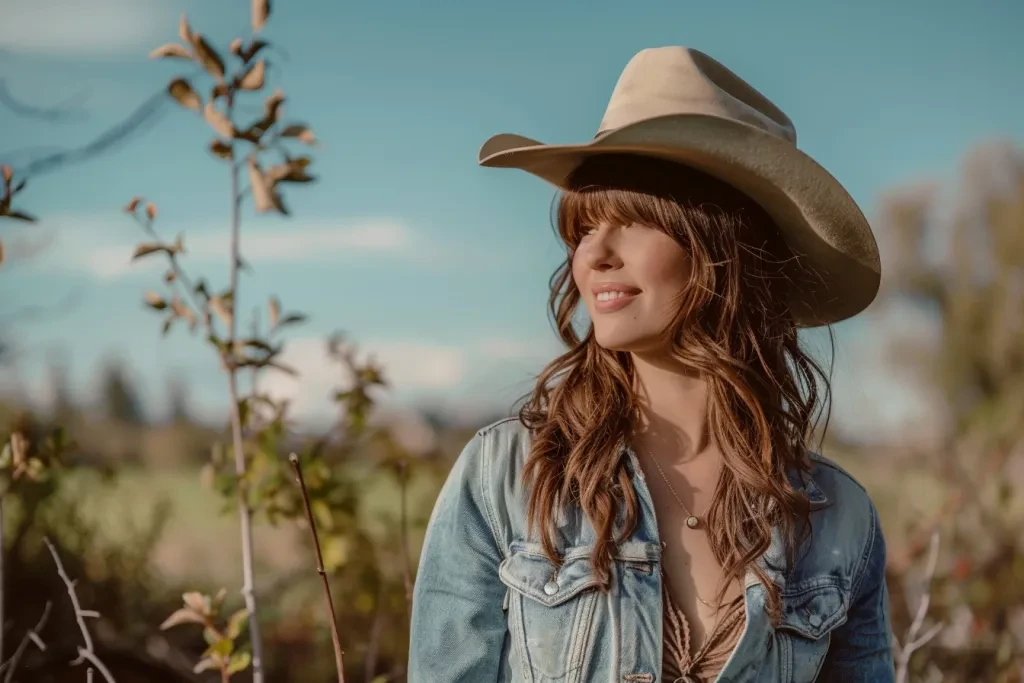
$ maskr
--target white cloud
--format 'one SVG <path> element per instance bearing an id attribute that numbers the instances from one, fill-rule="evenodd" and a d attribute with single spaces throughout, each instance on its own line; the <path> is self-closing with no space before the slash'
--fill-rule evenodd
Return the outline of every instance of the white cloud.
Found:
<path id="1" fill-rule="evenodd" d="M 318 219 L 298 227 L 286 225 L 271 230 L 243 228 L 242 237 L 242 255 L 252 265 L 264 263 L 308 263 L 348 256 L 378 253 L 396 254 L 411 253 L 416 240 L 415 235 L 409 228 L 397 221 L 386 219 L 373 219 L 351 224 Z M 44 269 L 85 272 L 99 279 L 110 280 L 165 265 L 161 259 L 132 263 L 131 258 L 135 245 L 148 239 L 137 230 L 138 239 L 128 240 L 123 237 L 132 235 L 130 226 L 114 235 L 109 228 L 110 221 L 99 224 L 94 218 L 60 220 L 57 229 L 56 244 L 32 264 Z M 225 229 L 216 230 L 191 227 L 185 230 L 184 244 L 189 263 L 199 263 L 224 260 L 229 250 L 229 235 Z M 169 242 L 173 235 L 162 235 Z"/>
<path id="2" fill-rule="evenodd" d="M 107 56 L 129 52 L 146 53 L 156 45 L 163 34 L 173 34 L 176 16 L 168 4 L 142 0 L 4 0 L 0 25 L 0 48 L 20 53 L 51 54 L 66 56 Z"/>
<path id="3" fill-rule="evenodd" d="M 327 356 L 325 339 L 308 337 L 288 340 L 281 361 L 297 370 L 299 375 L 294 377 L 278 372 L 267 372 L 261 380 L 261 389 L 277 399 L 289 399 L 292 416 L 299 419 L 320 419 L 335 414 L 330 398 L 334 390 L 346 386 L 348 379 L 342 366 Z M 361 359 L 370 355 L 382 365 L 389 383 L 399 393 L 443 392 L 454 388 L 464 379 L 468 364 L 466 350 L 455 346 L 407 341 L 366 341 L 358 344 Z"/>

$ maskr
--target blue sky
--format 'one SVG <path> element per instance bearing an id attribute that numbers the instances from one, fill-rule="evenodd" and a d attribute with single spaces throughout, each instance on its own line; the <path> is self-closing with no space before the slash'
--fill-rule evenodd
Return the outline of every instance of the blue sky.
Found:
<path id="1" fill-rule="evenodd" d="M 390 366 L 398 400 L 435 400 L 453 408 L 505 406 L 529 388 L 529 379 L 557 349 L 546 315 L 547 279 L 561 257 L 548 220 L 552 189 L 528 174 L 477 167 L 477 149 L 494 132 L 515 132 L 553 143 L 592 138 L 619 73 L 631 56 L 646 46 L 681 44 L 704 50 L 733 69 L 776 102 L 796 122 L 801 146 L 842 181 L 871 217 L 882 189 L 924 177 L 949 177 L 968 148 L 994 138 L 1024 139 L 1022 8 L 1020 2 L 689 2 L 523 1 L 512 3 L 349 2 L 277 2 L 265 36 L 284 47 L 269 82 L 287 93 L 286 117 L 310 123 L 325 146 L 314 154 L 319 183 L 289 190 L 292 218 L 246 213 L 242 244 L 257 272 L 243 282 L 242 311 L 262 303 L 275 291 L 286 307 L 311 313 L 312 321 L 294 331 L 290 360 L 307 373 L 301 387 L 275 378 L 274 389 L 295 397 L 299 412 L 316 414 L 336 377 L 324 365 L 320 339 L 340 328 Z M 170 104 L 155 125 L 108 155 L 40 177 L 21 195 L 23 206 L 44 218 L 37 227 L 3 224 L 4 240 L 44 239 L 48 246 L 30 260 L 9 264 L 0 282 L 0 310 L 53 302 L 73 292 L 78 303 L 66 314 L 17 326 L 18 361 L 3 371 L 2 385 L 45 398 L 45 366 L 52 352 L 62 353 L 86 398 L 99 361 L 112 353 L 130 362 L 158 414 L 167 376 L 189 380 L 195 402 L 211 415 L 220 413 L 223 381 L 207 347 L 179 332 L 161 341 L 158 319 L 139 305 L 143 291 L 159 284 L 159 270 L 126 262 L 141 232 L 119 209 L 134 194 L 146 195 L 160 206 L 159 228 L 169 237 L 184 231 L 193 269 L 217 283 L 226 280 L 227 168 L 204 151 L 210 135 L 199 118 Z M 0 155 L 28 147 L 72 147 L 103 131 L 182 71 L 183 62 L 150 62 L 148 50 L 176 38 L 179 13 L 220 46 L 248 32 L 248 1 L 168 0 L 3 0 L 0 63 L 9 91 L 21 100 L 46 106 L 84 93 L 82 121 L 54 124 L 24 120 L 0 108 Z M 862 321 L 839 325 L 836 413 L 852 425 L 897 424 L 909 404 L 872 354 L 873 327 Z M 9 159 L 17 165 L 32 157 L 24 152 Z"/>

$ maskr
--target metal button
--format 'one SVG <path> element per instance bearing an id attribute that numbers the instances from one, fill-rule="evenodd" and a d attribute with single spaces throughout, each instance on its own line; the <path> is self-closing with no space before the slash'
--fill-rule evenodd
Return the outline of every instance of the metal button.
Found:
<path id="1" fill-rule="evenodd" d="M 813 627 L 817 627 L 821 625 L 822 620 L 819 614 L 814 613 L 809 615 L 808 619 L 810 623 Z"/>
<path id="2" fill-rule="evenodd" d="M 544 585 L 543 589 L 546 594 L 550 596 L 556 594 L 559 588 L 558 584 L 553 580 L 551 580 Z"/>

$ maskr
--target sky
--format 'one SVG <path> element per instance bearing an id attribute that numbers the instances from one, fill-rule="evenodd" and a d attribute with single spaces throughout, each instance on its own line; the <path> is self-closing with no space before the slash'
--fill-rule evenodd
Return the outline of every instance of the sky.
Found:
<path id="1" fill-rule="evenodd" d="M 582 142 L 593 137 L 616 80 L 630 57 L 645 47 L 687 44 L 718 59 L 776 102 L 795 122 L 801 146 L 838 178 L 872 219 L 882 190 L 927 178 L 950 178 L 968 149 L 992 139 L 1024 141 L 1023 4 L 1009 0 L 972 3 L 926 0 L 827 3 L 807 1 L 700 3 L 679 0 L 626 3 L 591 0 L 415 3 L 408 0 L 352 3 L 279 1 L 263 34 L 276 46 L 268 86 L 284 89 L 286 119 L 308 123 L 322 142 L 311 169 L 320 182 L 288 189 L 289 218 L 245 211 L 242 250 L 255 271 L 243 279 L 240 311 L 252 310 L 276 292 L 286 309 L 310 313 L 310 321 L 292 331 L 285 360 L 304 373 L 300 384 L 278 375 L 266 380 L 272 392 L 292 398 L 297 416 L 324 416 L 331 408 L 326 396 L 344 378 L 324 357 L 323 338 L 338 329 L 385 364 L 397 403 L 428 402 L 454 411 L 507 410 L 559 349 L 546 312 L 548 278 L 563 256 L 549 224 L 553 188 L 523 172 L 478 167 L 477 149 L 492 134 L 511 131 L 547 142 Z M 40 247 L 31 258 L 7 263 L 0 281 L 0 313 L 70 301 L 59 313 L 15 323 L 16 362 L 0 371 L 0 390 L 21 391 L 40 402 L 48 397 L 47 366 L 56 357 L 68 366 L 77 394 L 88 400 L 101 362 L 113 356 L 128 362 L 153 414 L 162 411 L 168 377 L 186 381 L 201 415 L 223 416 L 224 382 L 209 347 L 179 330 L 161 339 L 159 318 L 140 304 L 144 291 L 160 287 L 160 268 L 128 259 L 142 232 L 120 209 L 135 194 L 159 206 L 158 230 L 169 239 L 184 232 L 189 272 L 226 284 L 229 178 L 226 166 L 205 151 L 212 134 L 198 116 L 169 102 L 151 124 L 105 155 L 33 178 L 19 199 L 42 220 L 32 227 L 6 221 L 0 235 L 9 245 Z M 81 145 L 108 129 L 190 67 L 181 62 L 147 60 L 150 49 L 176 39 L 179 15 L 222 48 L 235 36 L 249 36 L 248 2 L 241 0 L 0 0 L 0 77 L 17 100 L 42 107 L 71 102 L 74 116 L 58 123 L 23 118 L 0 106 L 0 156 L 17 167 L 51 150 Z M 873 323 L 858 319 L 837 326 L 835 415 L 852 430 L 898 430 L 916 413 L 913 394 L 880 365 Z M 808 340 L 827 357 L 828 345 L 813 333 Z M 244 111 L 259 112 L 259 98 Z"/>

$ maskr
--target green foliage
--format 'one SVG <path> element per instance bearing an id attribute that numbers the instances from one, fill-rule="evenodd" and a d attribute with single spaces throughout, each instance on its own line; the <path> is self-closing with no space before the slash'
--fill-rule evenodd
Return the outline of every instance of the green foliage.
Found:
<path id="1" fill-rule="evenodd" d="M 188 592 L 182 595 L 184 605 L 171 614 L 161 625 L 161 631 L 185 624 L 196 624 L 202 626 L 203 636 L 208 646 L 193 669 L 196 674 L 211 670 L 221 671 L 222 680 L 227 680 L 232 676 L 248 668 L 251 662 L 251 653 L 239 646 L 238 641 L 249 618 L 248 609 L 242 608 L 225 617 L 222 613 L 227 590 L 222 588 L 216 595 L 212 596 L 198 592 Z"/>

